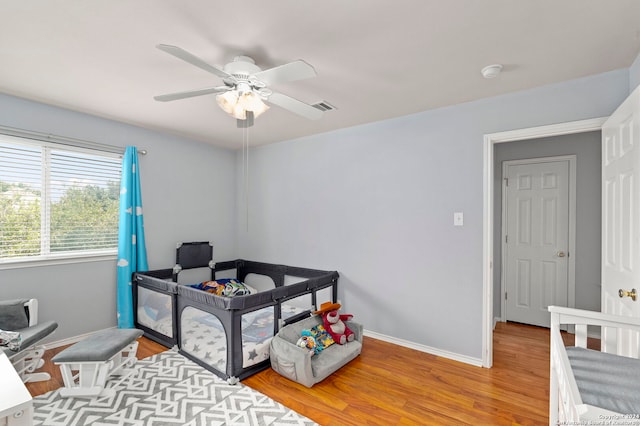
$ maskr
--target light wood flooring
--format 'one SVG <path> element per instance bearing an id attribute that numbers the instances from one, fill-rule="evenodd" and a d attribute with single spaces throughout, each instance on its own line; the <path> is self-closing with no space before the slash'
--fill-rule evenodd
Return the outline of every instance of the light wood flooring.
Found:
<path id="1" fill-rule="evenodd" d="M 263 393 L 322 425 L 548 425 L 549 371 L 549 329 L 511 323 L 498 323 L 494 332 L 494 366 L 490 369 L 476 367 L 366 337 L 361 355 L 338 372 L 310 389 L 288 380 L 269 369 L 245 379 L 242 383 Z M 44 369 L 52 375 L 51 381 L 26 385 L 34 396 L 60 387 L 63 383 L 59 371 L 50 361 L 51 357 L 64 348 L 56 348 L 46 352 Z M 167 349 L 145 338 L 140 338 L 138 358 L 144 358 Z"/>

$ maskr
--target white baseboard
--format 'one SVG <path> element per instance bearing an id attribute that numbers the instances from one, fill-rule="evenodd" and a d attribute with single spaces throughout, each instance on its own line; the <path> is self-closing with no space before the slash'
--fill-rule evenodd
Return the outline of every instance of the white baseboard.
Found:
<path id="1" fill-rule="evenodd" d="M 51 342 L 46 343 L 42 345 L 47 350 L 56 348 L 76 343 L 96 333 L 103 331 L 103 330 L 98 330 L 80 335 L 67 338 Z M 116 328 L 115 325 L 114 327 L 110 327 L 104 330 L 110 329 Z"/>
<path id="2" fill-rule="evenodd" d="M 423 352 L 472 365 L 479 367 L 483 367 L 482 359 L 470 357 L 463 355 L 419 344 L 401 339 L 396 338 L 368 330 L 364 330 L 364 335 L 376 339 Z"/>

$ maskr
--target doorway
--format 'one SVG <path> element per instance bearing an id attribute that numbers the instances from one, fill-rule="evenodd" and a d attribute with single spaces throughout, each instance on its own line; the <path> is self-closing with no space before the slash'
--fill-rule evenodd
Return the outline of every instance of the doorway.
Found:
<path id="1" fill-rule="evenodd" d="M 500 293 L 499 289 L 501 265 L 501 247 L 500 240 L 501 226 L 495 219 L 496 212 L 501 213 L 500 169 L 502 160 L 496 156 L 496 152 L 504 148 L 519 147 L 520 142 L 529 141 L 537 143 L 551 137 L 566 135 L 575 135 L 590 132 L 599 132 L 606 118 L 600 118 L 560 124 L 484 135 L 484 168 L 483 191 L 484 195 L 483 238 L 483 367 L 491 367 L 493 360 L 493 329 L 496 320 L 500 320 L 502 312 L 497 312 L 500 308 Z M 570 152 L 560 153 L 540 154 L 536 146 L 533 152 L 528 153 L 528 157 L 569 154 Z M 601 289 L 592 282 L 588 284 L 589 288 L 599 294 Z M 578 192 L 586 186 L 578 175 Z M 580 307 L 581 301 L 576 299 L 576 306 Z M 578 237 L 577 246 L 581 247 L 581 242 Z M 580 228 L 580 219 L 577 219 L 577 227 Z M 598 221 L 601 213 L 597 211 Z M 599 277 L 592 278 L 599 282 Z M 595 231 L 599 236 L 599 228 Z M 577 292 L 580 297 L 582 292 Z M 580 205 L 576 210 L 580 211 Z M 496 311 L 494 315 L 494 306 Z"/>

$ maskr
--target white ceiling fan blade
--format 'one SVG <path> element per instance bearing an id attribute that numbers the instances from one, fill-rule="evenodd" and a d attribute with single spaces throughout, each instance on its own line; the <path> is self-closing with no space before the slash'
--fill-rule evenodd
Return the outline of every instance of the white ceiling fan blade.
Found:
<path id="1" fill-rule="evenodd" d="M 305 103 L 281 93 L 274 92 L 268 97 L 267 102 L 268 102 L 281 107 L 301 116 L 313 120 L 317 120 L 321 118 L 323 114 L 323 111 Z"/>
<path id="2" fill-rule="evenodd" d="M 213 93 L 217 93 L 226 92 L 232 88 L 225 86 L 217 86 L 208 88 L 198 89 L 156 96 L 153 98 L 157 101 L 165 102 L 199 96 L 205 95 Z"/>
<path id="3" fill-rule="evenodd" d="M 254 77 L 268 85 L 310 78 L 317 76 L 317 74 L 313 66 L 302 60 L 299 60 L 279 66 L 261 71 L 255 74 Z"/>
<path id="4" fill-rule="evenodd" d="M 218 76 L 222 78 L 230 78 L 236 80 L 230 74 L 205 62 L 199 58 L 179 47 L 170 45 L 162 44 L 158 44 L 157 48 L 178 58 L 204 70 Z"/>

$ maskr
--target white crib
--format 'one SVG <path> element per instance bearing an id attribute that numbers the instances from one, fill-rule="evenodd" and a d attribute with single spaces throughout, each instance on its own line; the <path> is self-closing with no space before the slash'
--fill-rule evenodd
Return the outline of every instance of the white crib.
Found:
<path id="1" fill-rule="evenodd" d="M 640 361 L 638 355 L 637 335 L 640 331 L 640 318 L 615 316 L 597 312 L 562 307 L 550 306 L 551 320 L 550 385 L 550 425 L 585 424 L 632 425 L 640 425 L 640 380 Z M 587 350 L 587 326 L 597 326 L 606 331 L 606 338 L 602 340 L 601 352 Z M 566 348 L 560 332 L 561 325 L 575 326 L 575 348 Z M 634 334 L 632 347 L 618 338 L 626 333 Z M 611 410 L 621 405 L 625 406 L 623 410 Z"/>

